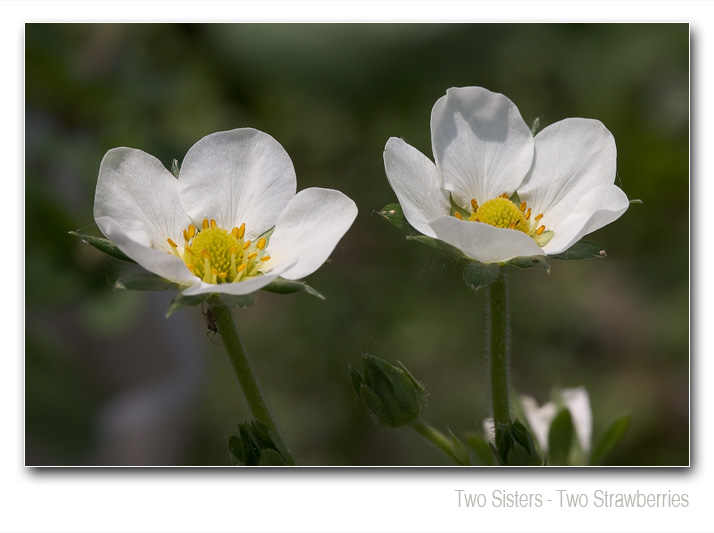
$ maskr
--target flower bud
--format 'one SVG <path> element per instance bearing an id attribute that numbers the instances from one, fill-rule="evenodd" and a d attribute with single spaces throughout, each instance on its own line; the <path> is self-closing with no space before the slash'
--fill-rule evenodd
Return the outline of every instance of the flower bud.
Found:
<path id="1" fill-rule="evenodd" d="M 256 420 L 238 424 L 239 434 L 227 437 L 229 450 L 234 464 L 249 466 L 281 466 L 291 465 L 295 463 L 285 458 L 289 455 L 276 443 L 268 427 L 262 422 Z"/>
<path id="2" fill-rule="evenodd" d="M 499 459 L 503 465 L 514 466 L 543 466 L 543 459 L 529 430 L 519 421 L 516 420 L 505 424 L 497 425 L 496 430 L 496 446 L 498 453 Z"/>
<path id="3" fill-rule="evenodd" d="M 380 424 L 387 427 L 398 427 L 411 423 L 418 418 L 423 402 L 424 388 L 399 361 L 396 367 L 381 359 L 364 353 L 363 358 L 364 370 L 362 376 L 350 365 L 350 373 L 353 386 L 356 394 L 359 399 L 375 416 Z"/>

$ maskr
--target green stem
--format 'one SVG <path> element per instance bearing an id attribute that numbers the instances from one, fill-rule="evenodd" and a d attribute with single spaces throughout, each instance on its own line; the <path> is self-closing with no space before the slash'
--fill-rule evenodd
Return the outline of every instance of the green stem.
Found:
<path id="1" fill-rule="evenodd" d="M 266 425 L 271 431 L 274 437 L 275 445 L 284 450 L 287 455 L 286 459 L 294 463 L 294 459 L 285 446 L 279 431 L 261 394 L 260 389 L 254 375 L 249 361 L 240 341 L 233 319 L 230 307 L 213 299 L 210 303 L 210 312 L 224 343 L 227 352 L 253 417 Z"/>
<path id="2" fill-rule="evenodd" d="M 410 425 L 411 427 L 430 442 L 440 449 L 458 464 L 463 465 L 464 463 L 458 459 L 453 450 L 453 446 L 450 439 L 438 430 L 426 422 L 420 419 L 418 419 Z"/>
<path id="3" fill-rule="evenodd" d="M 510 422 L 508 383 L 509 322 L 510 318 L 507 291 L 507 281 L 503 267 L 499 267 L 500 272 L 497 280 L 489 285 L 489 291 L 487 329 L 489 340 L 489 356 L 492 406 L 495 428 Z"/>

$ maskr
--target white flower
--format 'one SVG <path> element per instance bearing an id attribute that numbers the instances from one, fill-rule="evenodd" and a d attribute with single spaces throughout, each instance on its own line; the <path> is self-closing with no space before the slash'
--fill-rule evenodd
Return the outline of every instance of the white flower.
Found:
<path id="1" fill-rule="evenodd" d="M 588 393 L 585 388 L 581 387 L 563 389 L 559 392 L 560 400 L 564 406 L 570 412 L 572 421 L 579 444 L 586 455 L 590 453 L 592 429 L 592 416 Z M 520 397 L 525 416 L 532 431 L 541 448 L 545 452 L 548 448 L 548 437 L 551 425 L 559 410 L 556 402 L 549 402 L 540 407 L 534 399 L 525 395 Z"/>
<path id="2" fill-rule="evenodd" d="M 292 162 L 283 147 L 272 137 L 254 129 L 244 128 L 211 134 L 198 141 L 185 155 L 178 180 L 154 157 L 140 150 L 122 147 L 109 150 L 101 162 L 95 198 L 94 213 L 96 222 L 103 234 L 123 252 L 147 270 L 185 287 L 184 294 L 193 295 L 210 293 L 247 294 L 267 285 L 279 276 L 291 280 L 299 279 L 315 271 L 328 257 L 356 217 L 357 209 L 353 201 L 338 191 L 312 187 L 296 193 L 296 178 Z"/>
<path id="3" fill-rule="evenodd" d="M 514 104 L 505 96 L 478 87 L 450 88 L 434 105 L 431 115 L 431 127 L 434 162 L 399 138 L 390 138 L 386 144 L 384 158 L 387 177 L 410 224 L 424 235 L 442 240 L 458 248 L 474 259 L 484 263 L 503 262 L 518 256 L 551 255 L 563 252 L 583 237 L 615 220 L 625 212 L 629 203 L 623 191 L 614 185 L 616 170 L 616 147 L 612 134 L 597 120 L 578 118 L 565 119 L 544 129 L 534 137 Z M 515 193 L 519 196 L 519 205 L 509 200 Z"/>

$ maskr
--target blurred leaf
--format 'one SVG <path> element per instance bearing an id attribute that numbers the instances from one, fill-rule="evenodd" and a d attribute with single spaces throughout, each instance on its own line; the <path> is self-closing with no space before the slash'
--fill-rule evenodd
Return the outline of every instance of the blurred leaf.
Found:
<path id="1" fill-rule="evenodd" d="M 253 293 L 242 295 L 234 295 L 222 293 L 214 293 L 222 303 L 226 305 L 241 308 L 246 308 L 252 306 L 255 302 L 257 296 Z"/>
<path id="2" fill-rule="evenodd" d="M 172 299 L 166 312 L 166 318 L 168 318 L 175 312 L 183 308 L 197 305 L 202 303 L 212 295 L 210 294 L 203 294 L 192 296 L 187 296 L 180 292 Z"/>
<path id="3" fill-rule="evenodd" d="M 549 255 L 550 258 L 561 260 L 574 260 L 594 258 L 600 258 L 607 257 L 603 246 L 597 243 L 588 241 L 579 241 L 572 246 L 567 250 L 559 254 Z"/>
<path id="4" fill-rule="evenodd" d="M 303 291 L 322 300 L 326 299 L 322 294 L 307 284 L 301 281 L 292 280 L 288 280 L 279 277 L 271 282 L 270 284 L 262 288 L 262 290 L 280 294 L 288 294 L 300 291 Z"/>
<path id="5" fill-rule="evenodd" d="M 106 254 L 117 259 L 128 262 L 135 263 L 135 261 L 127 256 L 120 250 L 116 246 L 116 245 L 107 239 L 84 234 L 70 230 L 69 234 L 80 238 L 84 242 L 96 248 Z"/>
<path id="6" fill-rule="evenodd" d="M 284 466 L 295 464 L 287 458 L 287 452 L 277 445 L 275 435 L 263 422 L 252 420 L 238 425 L 239 434 L 227 437 L 229 451 L 234 464 L 249 466 Z"/>
<path id="7" fill-rule="evenodd" d="M 571 448 L 574 429 L 570 412 L 568 409 L 562 409 L 552 421 L 548 437 L 548 455 L 550 459 L 550 464 L 557 465 L 563 465 L 567 464 L 568 456 Z"/>
<path id="8" fill-rule="evenodd" d="M 115 288 L 119 289 L 134 290 L 140 290 L 159 291 L 173 289 L 177 287 L 176 283 L 170 281 L 155 274 L 148 272 L 134 272 L 121 276 L 115 283 Z"/>
<path id="9" fill-rule="evenodd" d="M 463 273 L 463 278 L 465 282 L 472 290 L 477 291 L 489 285 L 494 282 L 499 278 L 501 269 L 500 265 L 496 263 L 489 263 L 487 264 L 474 261 L 465 266 Z"/>
<path id="10" fill-rule="evenodd" d="M 626 414 L 618 417 L 609 425 L 600 438 L 591 455 L 590 464 L 595 465 L 600 464 L 604 456 L 614 448 L 623 437 L 629 425 L 630 416 Z"/>
<path id="11" fill-rule="evenodd" d="M 486 440 L 479 436 L 468 436 L 466 440 L 467 445 L 474 451 L 481 464 L 484 466 L 495 466 L 496 464 L 492 448 Z"/>
<path id="12" fill-rule="evenodd" d="M 449 244 L 444 241 L 423 235 L 417 235 L 415 236 L 409 235 L 406 240 L 419 242 L 437 249 L 445 253 L 458 262 L 462 262 L 465 263 L 473 261 L 472 259 L 467 256 L 459 249 Z"/>
<path id="13" fill-rule="evenodd" d="M 461 442 L 451 430 L 448 430 L 451 437 L 452 444 L 452 448 L 455 456 L 460 463 L 465 465 L 469 465 L 470 463 L 468 450 L 465 445 Z"/>

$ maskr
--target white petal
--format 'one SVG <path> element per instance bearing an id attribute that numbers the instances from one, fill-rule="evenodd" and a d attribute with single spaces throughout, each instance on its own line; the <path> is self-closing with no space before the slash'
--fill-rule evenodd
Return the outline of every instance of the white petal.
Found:
<path id="1" fill-rule="evenodd" d="M 392 137 L 386 143 L 384 155 L 385 170 L 389 183 L 396 194 L 405 216 L 409 223 L 416 229 L 427 236 L 436 237 L 428 223 L 439 216 L 448 215 L 451 207 L 449 193 L 441 188 L 440 181 L 435 164 L 420 152 L 402 140 Z"/>
<path id="2" fill-rule="evenodd" d="M 535 153 L 534 164 L 519 192 L 520 199 L 527 202 L 536 213 L 544 213 L 540 222 L 555 234 L 545 249 L 550 254 L 561 252 L 585 235 L 613 221 L 623 214 L 629 205 L 626 195 L 614 183 L 616 172 L 616 148 L 613 136 L 600 121 L 591 119 L 571 118 L 556 123 L 542 130 L 535 138 Z"/>
<path id="3" fill-rule="evenodd" d="M 545 216 L 541 221 L 547 223 L 546 227 L 554 232 L 552 239 L 543 249 L 546 253 L 551 255 L 563 252 L 586 235 L 612 222 L 621 216 L 629 208 L 629 200 L 623 191 L 615 185 L 601 185 L 588 192 L 572 206 L 572 212 L 561 219 L 556 216 L 552 216 L 547 220 Z"/>
<path id="4" fill-rule="evenodd" d="M 302 278 L 313 272 L 322 265 L 332 252 L 337 244 L 356 218 L 357 208 L 354 202 L 340 191 L 318 188 L 310 188 L 301 191 L 293 198 L 279 217 L 269 241 L 267 250 L 272 259 L 267 266 L 275 268 L 285 262 L 297 260 L 297 263 L 282 274 L 284 278 L 293 280 Z"/>
<path id="5" fill-rule="evenodd" d="M 200 280 L 190 272 L 183 261 L 172 253 L 154 248 L 142 242 L 138 242 L 128 235 L 118 223 L 116 219 L 109 217 L 100 217 L 96 219 L 98 225 L 107 238 L 113 242 L 116 246 L 145 269 L 171 281 L 184 285 L 195 285 Z"/>
<path id="6" fill-rule="evenodd" d="M 126 238 L 149 248 L 153 247 L 167 251 L 171 251 L 167 238 L 177 241 L 182 232 L 190 223 L 190 219 L 183 210 L 178 199 L 177 188 L 177 181 L 158 159 L 140 150 L 122 147 L 109 150 L 101 161 L 95 196 L 94 215 L 100 230 L 119 247 L 118 242 L 113 239 L 106 225 L 105 220 L 113 220 Z M 130 254 L 119 246 L 125 253 Z"/>
<path id="7" fill-rule="evenodd" d="M 524 233 L 516 230 L 495 227 L 484 223 L 459 220 L 451 216 L 444 216 L 438 218 L 430 223 L 438 238 L 458 248 L 472 258 L 484 263 L 503 262 L 516 257 L 523 256 L 545 255 L 544 251 L 539 247 L 531 237 Z"/>
<path id="8" fill-rule="evenodd" d="M 582 449 L 587 453 L 590 451 L 592 430 L 592 414 L 589 400 L 589 396 L 585 388 L 581 386 L 576 388 L 564 389 L 561 392 L 562 399 L 571 414 L 575 431 Z"/>
<path id="9" fill-rule="evenodd" d="M 245 223 L 247 238 L 253 238 L 273 227 L 279 214 L 295 194 L 296 182 L 294 167 L 287 153 L 277 141 L 267 134 L 251 128 L 244 128 L 211 134 L 201 139 L 188 151 L 181 166 L 179 180 L 179 196 L 185 210 L 195 222 L 200 223 L 204 218 L 215 219 L 220 227 L 231 229 Z"/>
<path id="10" fill-rule="evenodd" d="M 478 87 L 450 88 L 445 96 L 439 99 L 434 106 L 431 117 L 432 142 L 435 161 L 441 175 L 444 188 L 450 191 L 456 203 L 465 208 L 469 208 L 471 198 L 475 198 L 480 204 L 503 193 L 513 193 L 522 182 L 531 165 L 533 156 L 533 137 L 515 105 L 506 96 Z"/>
<path id="11" fill-rule="evenodd" d="M 556 407 L 554 403 L 550 402 L 545 404 L 541 407 L 538 407 L 537 402 L 532 398 L 528 396 L 521 396 L 521 403 L 524 413 L 529 425 L 541 448 L 545 452 L 548 448 L 548 437 L 551 424 L 556 415 Z"/>

